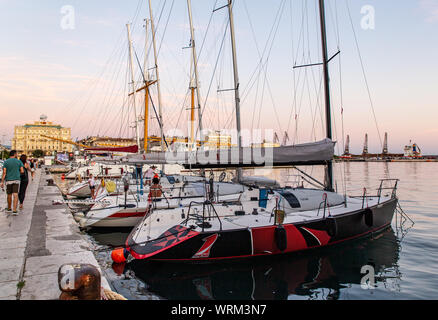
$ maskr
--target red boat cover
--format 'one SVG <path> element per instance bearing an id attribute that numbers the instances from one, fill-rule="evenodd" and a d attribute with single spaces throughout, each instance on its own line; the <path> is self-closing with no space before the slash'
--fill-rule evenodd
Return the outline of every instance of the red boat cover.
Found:
<path id="1" fill-rule="evenodd" d="M 84 149 L 87 151 L 91 151 L 110 152 L 114 152 L 133 153 L 137 153 L 138 151 L 138 146 L 136 145 L 132 146 L 124 147 L 111 147 L 93 148 L 88 148 Z"/>

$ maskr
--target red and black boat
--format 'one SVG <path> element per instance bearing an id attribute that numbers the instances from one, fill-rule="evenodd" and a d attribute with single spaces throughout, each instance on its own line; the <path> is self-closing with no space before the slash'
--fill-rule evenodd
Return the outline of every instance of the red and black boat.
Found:
<path id="1" fill-rule="evenodd" d="M 234 259 L 283 254 L 328 246 L 377 233 L 390 227 L 398 201 L 395 186 L 391 195 L 368 196 L 343 198 L 335 193 L 306 189 L 283 189 L 268 191 L 264 189 L 254 189 L 243 195 L 239 203 L 218 205 L 207 201 L 203 203 L 193 203 L 191 207 L 162 211 L 154 212 L 133 229 L 126 242 L 126 249 L 133 258 L 138 259 L 169 261 L 210 261 Z M 261 199 L 254 196 L 257 192 L 267 198 Z M 304 209 L 310 206 L 313 201 L 314 209 Z M 316 202 L 319 195 L 322 199 Z"/>
<path id="2" fill-rule="evenodd" d="M 275 189 L 252 187 L 242 194 L 238 201 L 231 203 L 214 203 L 209 199 L 199 203 L 194 202 L 187 208 L 180 208 L 152 212 L 135 227 L 126 242 L 126 253 L 138 260 L 185 261 L 193 262 L 237 259 L 284 254 L 328 246 L 380 232 L 391 225 L 398 201 L 396 194 L 397 184 L 396 179 L 389 194 L 383 194 L 389 190 L 381 185 L 376 196 L 368 196 L 366 192 L 360 197 L 351 197 L 334 193 L 333 170 L 334 144 L 332 134 L 332 115 L 330 99 L 329 63 L 339 52 L 332 57 L 328 57 L 324 0 L 319 0 L 322 48 L 322 63 L 309 65 L 321 65 L 323 69 L 325 112 L 326 140 L 318 144 L 310 144 L 297 148 L 293 146 L 284 146 L 277 148 L 262 148 L 260 154 L 271 155 L 270 163 L 261 164 L 271 167 L 275 166 L 322 165 L 326 166 L 324 183 L 320 183 L 302 171 L 297 170 L 322 186 L 321 190 L 300 188 L 294 189 Z M 235 87 L 236 117 L 238 136 L 236 163 L 227 162 L 190 164 L 208 167 L 243 167 L 261 165 L 256 161 L 244 162 L 245 157 L 253 159 L 249 153 L 254 153 L 251 148 L 243 148 L 241 138 L 239 82 L 236 64 L 235 41 L 232 17 L 232 1 L 228 0 L 231 40 L 232 44 Z M 242 171 L 238 169 L 236 177 L 237 182 L 243 183 Z"/>

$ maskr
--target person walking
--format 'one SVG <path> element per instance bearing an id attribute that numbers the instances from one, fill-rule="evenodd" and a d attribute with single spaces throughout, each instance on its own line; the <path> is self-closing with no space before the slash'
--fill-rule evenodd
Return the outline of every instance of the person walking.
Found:
<path id="1" fill-rule="evenodd" d="M 21 155 L 20 160 L 22 162 L 24 171 L 20 176 L 20 181 L 21 179 L 18 196 L 19 202 L 19 209 L 22 210 L 25 197 L 26 191 L 29 181 L 29 171 L 33 175 L 33 171 L 32 171 L 31 167 L 27 161 L 27 157 L 25 154 Z"/>
<path id="2" fill-rule="evenodd" d="M 18 196 L 20 181 L 21 181 L 20 176 L 21 173 L 24 173 L 23 163 L 17 159 L 17 151 L 15 150 L 10 151 L 10 155 L 9 159 L 4 162 L 3 167 L 3 173 L 1 182 L 0 186 L 4 191 L 4 187 L 6 183 L 7 203 L 8 207 L 5 211 L 8 213 L 13 213 L 13 215 L 18 215 L 17 209 L 18 203 Z M 12 200 L 13 202 L 13 210 L 11 210 Z"/>
<path id="3" fill-rule="evenodd" d="M 30 159 L 30 169 L 31 173 L 32 181 L 34 180 L 35 168 L 35 163 L 34 159 Z"/>

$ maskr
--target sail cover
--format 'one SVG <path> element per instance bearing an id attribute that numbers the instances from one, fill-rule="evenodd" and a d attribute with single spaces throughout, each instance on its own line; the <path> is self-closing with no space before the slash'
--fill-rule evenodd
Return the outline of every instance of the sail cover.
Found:
<path id="1" fill-rule="evenodd" d="M 192 168 L 225 168 L 248 167 L 304 165 L 322 165 L 333 159 L 335 142 L 326 139 L 319 142 L 269 148 L 255 148 L 245 147 L 240 149 L 236 148 L 208 150 L 199 149 L 193 152 L 183 151 L 171 151 L 145 154 L 135 155 L 130 155 L 125 159 L 127 163 L 156 164 L 180 164 Z"/>
<path id="2" fill-rule="evenodd" d="M 90 148 L 86 148 L 85 151 L 90 152 L 110 152 L 129 153 L 137 153 L 138 151 L 138 146 L 136 145 L 132 145 L 134 146 L 120 147 L 102 147 Z"/>

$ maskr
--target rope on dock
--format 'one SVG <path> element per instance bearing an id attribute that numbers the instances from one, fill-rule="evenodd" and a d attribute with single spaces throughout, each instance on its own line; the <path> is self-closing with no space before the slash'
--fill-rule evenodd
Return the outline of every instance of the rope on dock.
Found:
<path id="1" fill-rule="evenodd" d="M 101 292 L 102 300 L 127 300 L 126 298 L 119 294 L 108 289 L 102 288 L 102 294 Z"/>

